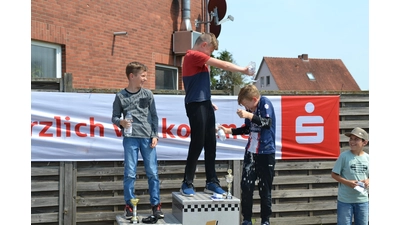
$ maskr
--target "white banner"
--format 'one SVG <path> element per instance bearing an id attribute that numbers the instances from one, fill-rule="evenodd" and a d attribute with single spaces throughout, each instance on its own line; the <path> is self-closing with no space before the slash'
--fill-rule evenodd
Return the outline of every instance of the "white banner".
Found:
<path id="1" fill-rule="evenodd" d="M 51 92 L 31 92 L 31 161 L 123 161 L 122 135 L 120 129 L 111 123 L 112 105 L 116 94 L 67 93 Z M 268 96 L 274 106 L 276 117 L 276 159 L 336 159 L 340 152 L 339 145 L 339 96 Z M 190 137 L 190 129 L 184 106 L 184 95 L 155 95 L 156 106 L 159 120 L 158 134 L 160 138 L 157 147 L 158 160 L 186 160 Z M 241 127 L 245 121 L 237 116 L 236 111 L 240 107 L 237 103 L 237 96 L 213 96 L 212 100 L 219 108 L 215 113 L 217 122 L 227 127 Z M 239 135 L 234 137 L 230 134 L 224 142 L 217 140 L 217 160 L 243 160 L 244 149 L 247 142 L 247 135 Z M 203 160 L 203 154 L 199 159 Z"/>
<path id="2" fill-rule="evenodd" d="M 111 119 L 113 102 L 116 94 L 76 93 L 42 92 L 31 92 L 31 161 L 123 161 L 122 135 L 118 127 L 112 124 Z M 186 160 L 188 148 L 190 140 L 188 119 L 185 112 L 183 95 L 155 95 L 156 106 L 159 120 L 159 134 L 160 138 L 157 147 L 158 160 Z M 240 107 L 237 103 L 237 96 L 213 96 L 212 101 L 220 108 L 215 112 L 217 123 L 239 127 L 245 122 L 237 116 L 236 111 Z M 247 136 L 230 136 L 223 142 L 217 140 L 217 160 L 230 160 L 243 159 L 244 148 L 247 142 Z M 270 99 L 274 105 L 277 119 L 277 158 L 280 158 L 280 122 L 280 113 L 280 96 L 271 96 Z M 203 153 L 199 159 L 203 160 Z"/>

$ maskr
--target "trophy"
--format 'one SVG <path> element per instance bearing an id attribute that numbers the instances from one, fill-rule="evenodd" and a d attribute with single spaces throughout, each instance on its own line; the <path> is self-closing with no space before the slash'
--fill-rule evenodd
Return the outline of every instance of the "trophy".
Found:
<path id="1" fill-rule="evenodd" d="M 130 199 L 131 204 L 132 202 L 133 208 L 133 215 L 131 219 L 132 223 L 139 223 L 138 217 L 137 214 L 137 205 L 139 201 L 139 199 Z"/>
<path id="2" fill-rule="evenodd" d="M 227 197 L 225 198 L 229 199 L 232 199 L 231 188 L 233 180 L 232 170 L 230 169 L 228 169 L 228 175 L 225 176 L 225 177 L 227 184 L 228 190 Z"/>

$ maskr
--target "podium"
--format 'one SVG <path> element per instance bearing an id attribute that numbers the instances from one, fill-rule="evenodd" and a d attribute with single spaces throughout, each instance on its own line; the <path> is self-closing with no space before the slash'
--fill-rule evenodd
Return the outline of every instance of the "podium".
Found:
<path id="1" fill-rule="evenodd" d="M 240 224 L 240 199 L 233 197 L 230 199 L 221 199 L 215 200 L 211 199 L 211 195 L 203 192 L 198 192 L 192 197 L 188 197 L 184 196 L 179 192 L 172 192 L 172 214 L 178 221 L 184 225 L 199 224 L 205 224 L 211 220 L 217 220 L 219 224 Z"/>
<path id="2" fill-rule="evenodd" d="M 233 197 L 230 199 L 221 199 L 215 200 L 211 199 L 211 195 L 203 192 L 198 192 L 192 197 L 185 197 L 179 192 L 172 192 L 172 214 L 165 214 L 164 219 L 158 220 L 157 224 L 172 225 L 204 225 L 213 220 L 218 221 L 218 224 L 225 225 L 223 224 L 233 225 L 240 224 L 240 199 Z M 119 225 L 129 225 L 133 223 L 129 220 L 126 220 L 122 214 L 120 215 L 116 215 L 116 220 Z M 142 224 L 141 219 L 150 215 L 149 213 L 145 215 L 139 215 L 139 224 Z"/>

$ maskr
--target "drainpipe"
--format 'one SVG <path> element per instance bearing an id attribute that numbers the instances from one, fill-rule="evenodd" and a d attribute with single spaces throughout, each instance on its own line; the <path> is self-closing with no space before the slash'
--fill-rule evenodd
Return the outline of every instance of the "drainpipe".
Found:
<path id="1" fill-rule="evenodd" d="M 190 19 L 190 0 L 182 0 L 182 16 L 181 31 L 192 31 L 192 29 Z"/>

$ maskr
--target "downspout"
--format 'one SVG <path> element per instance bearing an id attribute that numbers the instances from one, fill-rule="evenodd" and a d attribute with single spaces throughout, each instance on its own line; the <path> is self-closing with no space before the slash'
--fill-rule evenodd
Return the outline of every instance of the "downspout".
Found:
<path id="1" fill-rule="evenodd" d="M 203 0 L 203 21 L 207 21 L 209 20 L 208 5 L 209 0 Z M 210 23 L 203 24 L 205 25 L 205 32 L 208 33 L 210 32 Z"/>
<path id="2" fill-rule="evenodd" d="M 190 0 L 182 0 L 182 16 L 181 31 L 192 31 L 192 29 L 190 19 Z"/>

